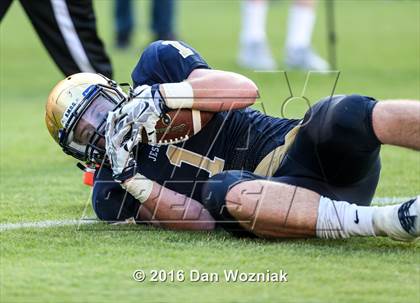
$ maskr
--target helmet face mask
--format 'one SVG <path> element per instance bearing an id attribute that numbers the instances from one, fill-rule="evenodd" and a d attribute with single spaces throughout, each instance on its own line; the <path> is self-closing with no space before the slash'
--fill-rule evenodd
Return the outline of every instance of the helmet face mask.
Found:
<path id="1" fill-rule="evenodd" d="M 69 77 L 57 84 L 50 94 L 46 108 L 46 121 L 49 132 L 62 148 L 64 152 L 82 161 L 91 162 L 99 164 L 103 162 L 105 158 L 105 140 L 104 135 L 106 120 L 108 113 L 118 108 L 127 98 L 119 86 L 113 81 L 99 74 L 80 73 Z"/>
<path id="2" fill-rule="evenodd" d="M 98 163 L 104 161 L 105 149 L 105 143 L 104 136 L 105 124 L 108 112 L 115 110 L 120 104 L 126 100 L 124 96 L 119 91 L 114 88 L 105 86 L 100 84 L 96 84 L 88 87 L 84 93 L 84 99 L 73 108 L 69 107 L 70 111 L 67 118 L 64 114 L 62 122 L 64 127 L 59 134 L 59 142 L 64 152 L 80 160 Z"/>

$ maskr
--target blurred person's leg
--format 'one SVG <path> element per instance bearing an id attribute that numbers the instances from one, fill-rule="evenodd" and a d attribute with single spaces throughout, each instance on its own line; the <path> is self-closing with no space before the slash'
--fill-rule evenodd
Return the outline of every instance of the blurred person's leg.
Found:
<path id="1" fill-rule="evenodd" d="M 154 0 L 152 4 L 151 11 L 151 29 L 154 35 L 154 40 L 176 40 L 174 26 L 174 16 L 175 4 L 173 0 Z"/>
<path id="2" fill-rule="evenodd" d="M 240 47 L 238 59 L 239 65 L 245 68 L 260 70 L 271 70 L 276 68 L 276 65 L 271 53 L 266 36 L 266 21 L 268 5 L 268 1 L 264 0 L 246 0 L 241 2 L 241 18 L 242 22 L 240 36 Z"/>
<path id="3" fill-rule="evenodd" d="M 1 22 L 5 14 L 9 8 L 13 0 L 1 0 L 0 3 L 0 22 Z"/>
<path id="4" fill-rule="evenodd" d="M 114 12 L 116 33 L 116 46 L 120 48 L 124 48 L 130 45 L 130 40 L 134 25 L 133 10 L 133 5 L 131 0 L 115 0 L 114 4 L 115 4 Z"/>
<path id="5" fill-rule="evenodd" d="M 312 50 L 311 44 L 313 29 L 315 24 L 316 16 L 315 7 L 316 9 L 316 0 L 295 0 L 290 7 L 288 20 L 286 41 L 285 46 L 285 63 L 286 67 L 294 69 L 315 70 L 329 70 L 329 64 Z"/>
<path id="6" fill-rule="evenodd" d="M 104 46 L 97 33 L 96 20 L 91 0 L 80 1 L 72 0 L 40 0 L 36 1 L 30 0 L 19 0 L 30 19 L 42 42 L 57 65 L 65 75 L 69 75 L 80 72 L 98 72 L 108 77 L 112 77 L 112 68 L 111 63 L 105 51 Z"/>

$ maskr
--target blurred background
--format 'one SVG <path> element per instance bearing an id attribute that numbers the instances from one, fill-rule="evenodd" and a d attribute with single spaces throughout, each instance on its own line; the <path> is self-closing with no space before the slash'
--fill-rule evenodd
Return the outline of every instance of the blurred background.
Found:
<path id="1" fill-rule="evenodd" d="M 296 302 L 347 302 L 385 302 L 391 300 L 413 302 L 420 296 L 414 277 L 418 268 L 418 249 L 381 239 L 355 239 L 325 243 L 314 241 L 267 243 L 231 239 L 221 232 L 210 235 L 159 231 L 123 233 L 99 226 L 98 232 L 80 232 L 72 226 L 62 228 L 17 230 L 1 234 L 0 301 L 32 301 L 36 298 L 43 302 L 127 300 L 137 302 L 147 295 L 154 301 L 190 301 L 197 297 L 205 301 L 275 302 L 282 298 Z M 118 37 L 115 0 L 96 0 L 92 3 L 96 13 L 98 34 L 112 63 L 114 79 L 120 82 L 131 82 L 130 75 L 144 48 L 153 40 L 159 38 L 181 39 L 199 51 L 212 68 L 244 73 L 258 84 L 261 96 L 256 108 L 275 116 L 281 116 L 281 106 L 287 98 L 296 97 L 283 114 L 288 117 L 301 117 L 308 106 L 301 97 L 307 98 L 312 103 L 333 91 L 340 94 L 360 93 L 380 99 L 399 98 L 420 99 L 420 1 L 368 0 L 337 0 L 333 3 L 336 36 L 336 72 L 307 74 L 308 58 L 329 61 L 327 1 L 278 1 L 188 0 L 158 1 L 132 0 L 130 12 L 131 23 L 118 25 L 131 33 L 128 37 Z M 45 49 L 21 5 L 32 5 L 34 10 L 42 11 L 41 3 L 50 2 L 46 0 L 14 0 L 1 21 L 0 30 L 0 224 L 7 223 L 78 219 L 84 216 L 91 216 L 89 188 L 82 184 L 81 171 L 75 167 L 76 161 L 64 155 L 50 137 L 44 123 L 44 106 L 50 90 L 64 76 Z M 145 265 L 157 268 L 181 268 L 196 266 L 209 271 L 221 271 L 228 265 L 250 271 L 278 270 L 283 264 L 292 274 L 291 282 L 284 286 L 253 283 L 235 284 L 151 284 L 133 285 L 130 276 L 134 269 Z M 393 147 L 384 147 L 381 152 L 383 168 L 376 197 L 402 197 L 416 195 L 420 192 L 420 153 Z M 293 8 L 297 2 L 313 5 L 311 9 Z M 297 54 L 306 54 L 310 57 L 287 58 Z M 50 0 L 56 4 L 63 4 L 65 0 Z M 83 16 L 86 10 L 75 10 Z M 0 0 L 0 8 L 8 1 Z M 160 7 L 156 14 L 156 1 Z"/>

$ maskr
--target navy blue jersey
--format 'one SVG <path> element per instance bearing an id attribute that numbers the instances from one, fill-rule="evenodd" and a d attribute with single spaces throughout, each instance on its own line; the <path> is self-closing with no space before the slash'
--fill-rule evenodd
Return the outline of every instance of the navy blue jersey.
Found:
<path id="1" fill-rule="evenodd" d="M 210 68 L 203 58 L 191 47 L 185 43 L 180 41 L 164 41 L 160 40 L 152 43 L 144 50 L 139 61 L 132 72 L 132 79 L 134 87 L 145 84 L 150 85 L 164 83 L 172 83 L 184 81 L 194 69 L 203 68 L 208 69 Z"/>
<path id="2" fill-rule="evenodd" d="M 139 172 L 150 179 L 170 189 L 193 198 L 201 203 L 201 189 L 204 182 L 214 175 L 224 170 L 230 170 L 234 169 L 254 171 L 263 158 L 277 147 L 284 144 L 286 134 L 300 122 L 296 120 L 283 119 L 267 116 L 256 110 L 248 109 L 216 113 L 210 122 L 198 133 L 185 142 L 166 146 L 151 146 L 143 144 L 139 145 L 136 156 Z M 193 49 L 183 42 L 169 41 L 156 41 L 146 48 L 132 73 L 132 78 L 134 86 L 146 84 L 150 85 L 161 83 L 180 82 L 188 78 L 189 74 L 196 68 L 210 68 L 201 56 Z M 136 203 L 130 195 L 125 196 L 124 191 L 119 185 L 112 181 L 112 171 L 107 168 L 102 168 L 96 175 L 93 197 L 94 208 L 99 218 L 106 220 L 122 213 L 135 215 Z M 120 209 L 121 199 L 125 199 L 123 211 Z"/>
<path id="3" fill-rule="evenodd" d="M 293 120 L 276 118 L 265 115 L 255 110 L 247 108 L 242 110 L 227 112 L 216 113 L 212 120 L 198 133 L 185 142 L 172 145 L 160 146 L 153 146 L 142 144 L 138 149 L 136 157 L 138 165 L 138 172 L 150 179 L 155 181 L 162 185 L 179 193 L 193 197 L 196 201 L 201 201 L 201 187 L 210 177 L 225 170 L 241 170 L 254 171 L 263 158 L 277 147 L 284 144 L 285 136 L 290 130 L 298 124 L 299 120 Z"/>

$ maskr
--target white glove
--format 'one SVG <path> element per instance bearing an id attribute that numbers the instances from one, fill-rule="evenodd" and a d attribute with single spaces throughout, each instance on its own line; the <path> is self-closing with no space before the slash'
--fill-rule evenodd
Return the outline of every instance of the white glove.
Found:
<path id="1" fill-rule="evenodd" d="M 127 119 L 118 120 L 121 115 L 117 112 L 110 112 L 107 117 L 105 133 L 106 149 L 106 153 L 110 161 L 114 177 L 118 178 L 124 170 L 125 168 L 135 166 L 135 161 L 132 154 L 132 149 L 139 141 L 138 135 L 137 137 L 130 136 L 128 139 L 127 136 L 132 129 L 132 123 L 127 123 Z"/>
<path id="2" fill-rule="evenodd" d="M 121 117 L 127 115 L 127 123 L 133 123 L 133 132 L 132 136 L 141 136 L 142 129 L 144 128 L 146 132 L 148 140 L 148 143 L 156 143 L 156 131 L 155 127 L 157 122 L 163 115 L 163 111 L 162 107 L 163 101 L 157 85 L 153 93 L 153 87 L 146 85 L 142 85 L 135 89 L 132 95 L 132 99 L 121 108 L 120 111 Z"/>
<path id="3" fill-rule="evenodd" d="M 161 101 L 160 93 L 156 92 L 156 99 L 152 95 L 152 87 L 145 85 L 135 89 L 131 100 L 119 109 L 108 114 L 105 133 L 106 147 L 106 152 L 111 164 L 114 176 L 117 178 L 124 172 L 126 168 L 135 166 L 135 162 L 132 150 L 142 139 L 142 129 L 145 129 L 149 143 L 156 143 L 156 131 L 155 127 L 157 122 L 162 114 L 162 111 L 159 105 Z"/>

